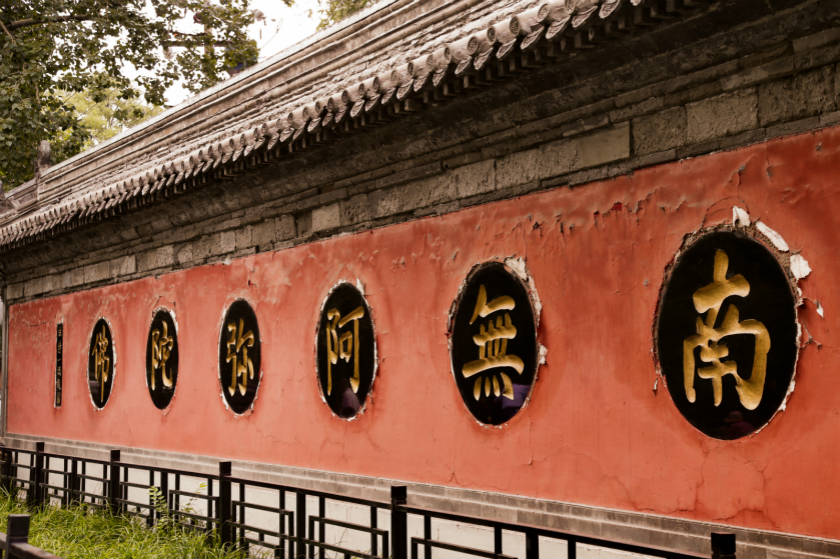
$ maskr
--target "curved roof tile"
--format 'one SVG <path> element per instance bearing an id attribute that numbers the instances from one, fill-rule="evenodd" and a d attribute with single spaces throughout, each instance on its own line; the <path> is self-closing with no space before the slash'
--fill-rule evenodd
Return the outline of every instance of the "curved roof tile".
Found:
<path id="1" fill-rule="evenodd" d="M 638 10 L 642 0 L 552 0 L 547 2 L 521 2 L 522 10 L 469 31 L 454 29 L 451 36 L 459 38 L 449 41 L 435 41 L 422 45 L 417 55 L 407 62 L 394 61 L 379 71 L 365 77 L 348 76 L 335 90 L 269 112 L 259 111 L 241 128 L 206 138 L 187 152 L 169 155 L 149 168 L 127 170 L 128 176 L 108 182 L 83 196 L 56 202 L 45 212 L 21 218 L 0 228 L 0 250 L 19 245 L 39 234 L 88 218 L 94 218 L 106 210 L 117 213 L 139 198 L 149 202 L 160 192 L 183 185 L 185 190 L 192 186 L 191 180 L 219 171 L 260 151 L 268 157 L 301 149 L 309 135 L 319 134 L 322 129 L 337 126 L 348 118 L 359 119 L 381 108 L 405 104 L 412 96 L 438 92 L 447 79 L 455 79 L 483 69 L 493 60 L 502 60 L 517 50 L 524 51 L 562 36 L 567 29 L 576 29 L 614 16 L 622 5 Z M 299 141 L 304 143 L 295 148 L 291 145 Z M 400 113 L 409 108 L 397 106 Z M 286 115 L 278 118 L 278 111 Z"/>

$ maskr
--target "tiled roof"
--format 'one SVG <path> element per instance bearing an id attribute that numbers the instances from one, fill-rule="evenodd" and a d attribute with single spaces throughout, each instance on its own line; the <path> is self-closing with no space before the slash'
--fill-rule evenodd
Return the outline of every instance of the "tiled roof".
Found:
<path id="1" fill-rule="evenodd" d="M 43 179 L 50 188 L 36 185 L 40 192 L 52 192 L 51 197 L 26 207 L 15 201 L 16 191 L 4 200 L 8 212 L 0 218 L 0 251 L 43 239 L 200 186 L 210 178 L 242 172 L 245 168 L 293 153 L 324 140 L 332 131 L 347 131 L 421 109 L 428 104 L 492 80 L 503 79 L 509 71 L 543 63 L 589 44 L 596 37 L 649 21 L 655 11 L 686 3 L 671 1 L 643 4 L 643 0 L 552 0 L 547 2 L 486 0 L 461 0 L 472 12 L 441 14 L 436 22 L 422 26 L 410 21 L 390 30 L 413 56 L 390 56 L 370 38 L 357 53 L 355 71 L 335 72 L 316 83 L 290 87 L 285 97 L 246 108 L 234 119 L 198 129 L 192 136 L 182 130 L 169 148 L 148 154 L 135 163 L 116 149 L 106 171 L 84 173 L 85 178 L 52 187 L 49 173 Z M 280 72 L 290 60 L 282 59 L 262 69 L 263 73 Z M 253 90 L 252 98 L 262 94 L 258 80 L 240 80 Z M 130 144 L 137 134 L 131 133 L 120 139 L 117 147 Z M 104 154 L 93 153 L 69 164 L 87 166 L 85 159 Z M 200 98 L 187 109 L 198 110 L 208 102 Z M 438 4 L 438 10 L 455 9 L 458 2 Z M 328 46 L 331 35 L 320 41 Z"/>

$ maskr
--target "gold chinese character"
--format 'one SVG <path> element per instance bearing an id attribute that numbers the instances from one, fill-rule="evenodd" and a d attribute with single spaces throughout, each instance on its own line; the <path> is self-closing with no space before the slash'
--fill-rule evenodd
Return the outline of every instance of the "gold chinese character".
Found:
<path id="1" fill-rule="evenodd" d="M 155 390 L 156 385 L 155 378 L 155 373 L 159 368 L 161 371 L 161 379 L 164 387 L 169 388 L 173 387 L 172 371 L 167 369 L 167 363 L 174 345 L 174 339 L 168 335 L 168 324 L 163 321 L 162 332 L 156 328 L 152 332 L 152 355 L 151 390 Z"/>
<path id="2" fill-rule="evenodd" d="M 327 350 L 327 394 L 330 395 L 332 390 L 332 366 L 337 364 L 339 358 L 348 363 L 353 360 L 353 374 L 349 381 L 352 392 L 357 393 L 360 384 L 359 365 L 359 321 L 365 314 L 363 306 L 359 306 L 342 318 L 338 310 L 334 308 L 328 310 L 326 317 L 328 321 L 326 340 Z M 349 322 L 353 322 L 353 331 L 339 333 L 339 329 L 345 327 Z"/>
<path id="3" fill-rule="evenodd" d="M 696 367 L 696 376 L 713 381 L 714 406 L 719 406 L 722 400 L 722 381 L 724 376 L 732 374 L 736 383 L 736 389 L 740 402 L 746 409 L 755 410 L 762 398 L 765 381 L 767 357 L 771 344 L 768 331 L 762 322 L 754 319 L 739 321 L 739 311 L 734 304 L 730 304 L 719 327 L 714 327 L 724 300 L 731 296 L 746 297 L 750 291 L 750 285 L 741 273 L 727 279 L 728 256 L 724 250 L 716 250 L 714 262 L 713 282 L 697 290 L 693 295 L 693 304 L 699 314 L 706 313 L 705 318 L 697 316 L 697 334 L 687 337 L 683 343 L 684 384 L 688 402 L 695 402 L 695 350 L 699 348 L 699 359 L 708 366 Z M 736 360 L 720 361 L 729 355 L 728 345 L 720 341 L 724 337 L 739 334 L 754 335 L 754 354 L 752 371 L 748 380 L 739 375 Z"/>
<path id="4" fill-rule="evenodd" d="M 238 389 L 241 396 L 246 394 L 249 379 L 254 379 L 253 361 L 248 357 L 248 348 L 254 347 L 255 339 L 253 331 L 244 332 L 244 320 L 240 318 L 238 326 L 234 323 L 227 323 L 227 329 L 230 335 L 226 345 L 227 349 L 226 363 L 232 363 L 231 385 L 227 388 L 232 397 Z"/>
<path id="5" fill-rule="evenodd" d="M 106 333 L 106 328 L 104 324 L 96 337 L 92 354 L 94 358 L 94 378 L 100 383 L 100 403 L 104 398 L 104 393 L 105 387 L 110 375 L 110 359 L 107 354 L 109 343 Z"/>
<path id="6" fill-rule="evenodd" d="M 507 353 L 508 340 L 516 338 L 517 331 L 511 320 L 509 311 L 502 314 L 491 318 L 480 325 L 479 333 L 473 336 L 473 340 L 478 348 L 478 358 L 463 365 L 461 372 L 465 379 L 489 370 L 508 366 L 521 375 L 525 365 L 518 356 Z M 477 376 L 473 385 L 473 394 L 476 401 L 481 397 L 483 388 L 484 396 L 489 397 L 492 391 L 495 396 L 503 396 L 509 399 L 514 399 L 512 380 L 506 373 L 500 371 L 494 374 Z M 500 296 L 488 302 L 485 285 L 480 285 L 475 307 L 469 324 L 473 324 L 478 317 L 484 318 L 496 312 L 514 310 L 515 302 L 510 296 Z"/>

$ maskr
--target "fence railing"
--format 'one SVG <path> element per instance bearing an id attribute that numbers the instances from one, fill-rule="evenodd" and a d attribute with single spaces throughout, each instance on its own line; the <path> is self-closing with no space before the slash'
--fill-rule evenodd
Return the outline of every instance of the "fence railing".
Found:
<path id="1" fill-rule="evenodd" d="M 45 452 L 44 443 L 38 441 L 34 450 L 0 447 L 0 483 L 7 491 L 24 494 L 30 506 L 84 504 L 142 518 L 149 526 L 162 522 L 176 523 L 197 530 L 216 531 L 222 543 L 239 546 L 246 554 L 251 552 L 283 559 L 349 557 L 368 558 L 421 558 L 458 554 L 491 559 L 522 557 L 526 559 L 562 555 L 575 559 L 580 548 L 623 551 L 651 557 L 687 558 L 706 557 L 735 559 L 735 534 L 710 534 L 710 554 L 703 555 L 584 534 L 477 517 L 408 505 L 406 486 L 391 486 L 391 501 L 378 501 L 232 476 L 231 462 L 220 462 L 217 475 L 158 466 L 121 462 L 120 450 L 112 450 L 108 461 Z"/>
<path id="2" fill-rule="evenodd" d="M 50 553 L 39 548 L 35 547 L 28 543 L 29 534 L 30 518 L 28 514 L 12 514 L 8 516 L 6 533 L 0 533 L 0 558 L 15 559 L 61 559 Z"/>

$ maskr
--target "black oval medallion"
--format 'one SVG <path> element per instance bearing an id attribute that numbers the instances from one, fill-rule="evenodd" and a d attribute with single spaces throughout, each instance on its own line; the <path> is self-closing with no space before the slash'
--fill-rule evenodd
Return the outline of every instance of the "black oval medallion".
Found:
<path id="1" fill-rule="evenodd" d="M 164 309 L 160 309 L 155 314 L 151 325 L 147 342 L 146 359 L 146 376 L 147 386 L 152 400 L 155 406 L 162 410 L 168 406 L 174 394 L 177 379 L 179 352 L 176 325 L 170 312 Z"/>
<path id="2" fill-rule="evenodd" d="M 524 405 L 532 389 L 538 362 L 538 345 L 536 335 L 536 322 L 532 304 L 526 286 L 503 263 L 493 262 L 475 267 L 468 276 L 458 297 L 450 326 L 452 370 L 462 398 L 470 411 L 480 423 L 498 425 L 510 420 Z"/>
<path id="3" fill-rule="evenodd" d="M 115 369 L 115 361 L 112 335 L 108 323 L 104 318 L 100 318 L 95 325 L 90 339 L 88 369 L 88 384 L 92 400 L 95 406 L 100 409 L 106 405 L 111 391 Z"/>
<path id="4" fill-rule="evenodd" d="M 705 434 L 720 439 L 735 439 L 751 433 L 765 425 L 784 402 L 793 376 L 797 353 L 797 328 L 794 295 L 787 274 L 769 249 L 743 232 L 732 230 L 719 230 L 706 234 L 693 242 L 680 253 L 660 295 L 656 333 L 657 356 L 671 396 L 678 409 L 689 422 Z"/>
<path id="5" fill-rule="evenodd" d="M 376 365 L 376 353 L 373 326 L 370 310 L 362 294 L 355 286 L 344 282 L 337 285 L 329 294 L 321 311 L 316 341 L 317 361 L 317 371 L 322 395 L 333 412 L 341 418 L 353 418 L 362 408 L 373 383 Z"/>
<path id="6" fill-rule="evenodd" d="M 260 368 L 261 344 L 256 315 L 250 305 L 245 300 L 237 300 L 228 309 L 221 330 L 219 346 L 219 367 L 221 388 L 225 401 L 235 413 L 240 414 L 248 410 L 253 404 L 260 379 Z"/>

